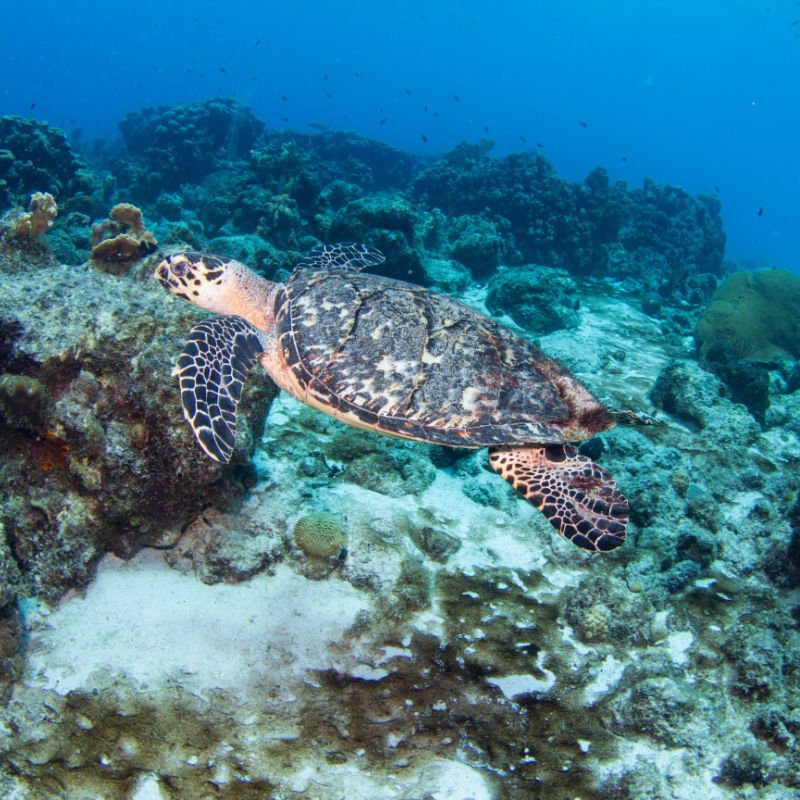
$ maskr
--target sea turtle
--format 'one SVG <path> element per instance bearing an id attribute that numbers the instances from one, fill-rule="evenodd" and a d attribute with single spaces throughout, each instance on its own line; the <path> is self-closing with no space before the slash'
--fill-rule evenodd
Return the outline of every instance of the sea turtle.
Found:
<path id="1" fill-rule="evenodd" d="M 259 361 L 277 385 L 298 400 L 355 427 L 393 436 L 462 448 L 489 447 L 489 465 L 546 516 L 559 533 L 587 551 L 609 551 L 624 543 L 629 507 L 610 474 L 565 443 L 589 438 L 615 424 L 613 416 L 568 371 L 535 346 L 483 314 L 447 296 L 411 284 L 361 271 L 385 261 L 380 251 L 366 245 L 345 243 L 318 247 L 297 264 L 286 283 L 269 282 L 239 262 L 191 251 L 168 255 L 156 268 L 156 278 L 172 293 L 219 315 L 195 325 L 176 365 L 184 414 L 202 448 L 213 460 L 228 462 L 235 442 L 236 409 L 249 370 Z"/>

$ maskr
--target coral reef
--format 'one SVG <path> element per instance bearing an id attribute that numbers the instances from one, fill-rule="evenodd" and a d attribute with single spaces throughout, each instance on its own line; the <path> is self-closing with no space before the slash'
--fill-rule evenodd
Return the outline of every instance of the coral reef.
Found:
<path id="1" fill-rule="evenodd" d="M 418 174 L 411 187 L 411 196 L 427 208 L 438 208 L 449 216 L 478 215 L 503 225 L 511 234 L 507 241 L 509 263 L 536 263 L 562 267 L 574 274 L 616 274 L 643 279 L 648 275 L 656 290 L 668 293 L 689 294 L 688 278 L 695 273 L 721 274 L 725 240 L 718 199 L 705 195 L 693 196 L 678 187 L 663 187 L 648 179 L 642 189 L 629 189 L 623 182 L 611 186 L 603 169 L 594 170 L 582 185 L 561 180 L 544 155 L 524 153 L 494 159 L 479 149 L 468 158 L 449 156 Z"/>
<path id="2" fill-rule="evenodd" d="M 119 122 L 119 128 L 128 151 L 134 160 L 123 179 L 131 188 L 133 198 L 152 201 L 161 191 L 173 191 L 188 183 L 198 183 L 227 159 L 244 159 L 263 129 L 263 123 L 256 119 L 248 107 L 232 99 L 213 98 L 183 106 L 161 106 L 130 113 Z"/>
<path id="3" fill-rule="evenodd" d="M 727 345 L 737 358 L 757 360 L 778 357 L 800 358 L 800 277 L 785 270 L 774 269 L 756 272 L 738 272 L 731 275 L 716 289 L 707 308 L 703 312 L 697 324 L 696 337 L 701 354 L 707 358 L 710 349 L 717 344 Z"/>
<path id="4" fill-rule="evenodd" d="M 92 242 L 91 259 L 94 266 L 105 272 L 116 275 L 126 275 L 134 265 L 157 249 L 157 242 L 152 232 L 146 229 L 140 208 L 127 203 L 123 203 L 113 206 L 108 219 L 92 227 Z"/>
<path id="5" fill-rule="evenodd" d="M 34 192 L 43 191 L 58 197 L 62 200 L 89 191 L 90 183 L 82 162 L 73 151 L 62 131 L 43 122 L 12 116 L 0 116 L 0 207 L 9 204 L 21 204 Z"/>
<path id="6" fill-rule="evenodd" d="M 724 267 L 718 201 L 647 181 L 641 190 L 611 184 L 601 169 L 578 185 L 559 178 L 546 160 L 527 154 L 490 158 L 491 143 L 462 144 L 439 161 L 424 161 L 349 134 L 266 132 L 238 104 L 208 103 L 141 113 L 128 127 L 136 155 L 104 153 L 115 177 L 102 208 L 125 196 L 138 200 L 159 241 L 235 256 L 278 278 L 316 241 L 362 237 L 390 254 L 385 274 L 434 284 L 479 307 L 509 315 L 619 413 L 619 426 L 581 446 L 613 472 L 632 507 L 627 545 L 604 558 L 587 557 L 553 535 L 544 519 L 487 471 L 485 454 L 383 438 L 355 430 L 281 395 L 256 371 L 245 390 L 234 465 L 225 468 L 201 455 L 180 413 L 177 387 L 169 373 L 197 311 L 167 300 L 150 279 L 151 258 L 122 278 L 4 247 L 0 258 L 0 666 L 0 795 L 125 798 L 163 797 L 474 798 L 580 797 L 589 800 L 800 798 L 800 500 L 798 494 L 800 383 L 785 305 L 762 338 L 778 349 L 739 358 L 729 338 L 691 347 L 691 333 Z M 749 314 L 762 303 L 792 301 L 791 281 L 778 273 L 743 281 Z M 294 531 L 332 528 L 335 534 L 324 558 L 306 556 Z M 69 238 L 78 253 L 93 211 L 70 211 Z M 114 224 L 145 228 L 129 207 Z M 185 152 L 178 140 L 187 130 L 198 138 Z"/>

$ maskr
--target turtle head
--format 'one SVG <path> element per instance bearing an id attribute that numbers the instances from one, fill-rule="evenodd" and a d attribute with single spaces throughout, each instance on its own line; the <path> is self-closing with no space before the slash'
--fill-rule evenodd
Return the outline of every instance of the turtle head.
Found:
<path id="1" fill-rule="evenodd" d="M 245 266 L 233 261 L 226 261 L 218 257 L 194 252 L 180 252 L 166 257 L 157 267 L 155 276 L 164 287 L 173 294 L 205 309 L 226 314 L 227 309 L 221 307 L 230 281 L 232 269 Z"/>
<path id="2" fill-rule="evenodd" d="M 269 329 L 268 309 L 272 307 L 267 303 L 276 285 L 259 276 L 243 264 L 237 261 L 191 251 L 185 251 L 169 255 L 161 261 L 155 271 L 155 276 L 164 288 L 173 294 L 209 311 L 227 315 L 236 315 L 245 318 L 261 329 Z"/>

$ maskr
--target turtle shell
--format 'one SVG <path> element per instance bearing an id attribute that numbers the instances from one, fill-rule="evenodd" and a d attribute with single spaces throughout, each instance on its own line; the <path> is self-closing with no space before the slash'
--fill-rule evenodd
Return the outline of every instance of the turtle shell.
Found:
<path id="1" fill-rule="evenodd" d="M 352 270 L 326 270 L 297 268 L 276 298 L 275 319 L 280 351 L 302 394 L 321 408 L 354 424 L 393 435 L 451 446 L 474 447 L 520 443 L 554 443 L 587 438 L 613 425 L 613 417 L 565 369 L 538 348 L 481 313 L 446 296 L 407 283 Z"/>

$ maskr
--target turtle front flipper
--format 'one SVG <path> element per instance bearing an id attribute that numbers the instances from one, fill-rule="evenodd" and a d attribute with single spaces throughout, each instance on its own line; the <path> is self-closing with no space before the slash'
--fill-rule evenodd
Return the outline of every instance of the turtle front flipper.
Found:
<path id="1" fill-rule="evenodd" d="M 543 513 L 558 532 L 583 549 L 591 551 L 610 551 L 624 544 L 629 513 L 627 500 L 618 489 L 611 474 L 585 457 L 579 455 L 574 447 L 558 444 L 542 446 L 514 446 L 491 448 L 489 454 L 490 465 L 523 496 Z"/>
<path id="2" fill-rule="evenodd" d="M 240 400 L 243 386 L 250 370 L 264 351 L 263 334 L 254 326 L 240 317 L 229 316 L 208 319 L 194 327 L 173 371 L 179 377 L 179 381 L 183 411 L 202 449 L 213 459 L 225 463 L 230 460 L 235 442 L 236 422 L 236 408 Z"/>

